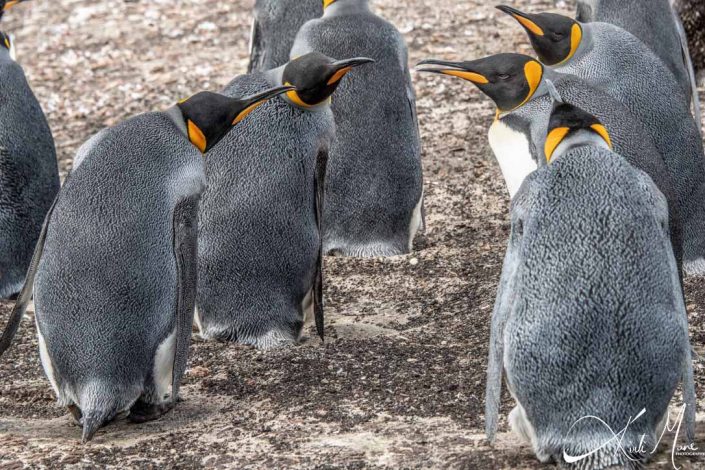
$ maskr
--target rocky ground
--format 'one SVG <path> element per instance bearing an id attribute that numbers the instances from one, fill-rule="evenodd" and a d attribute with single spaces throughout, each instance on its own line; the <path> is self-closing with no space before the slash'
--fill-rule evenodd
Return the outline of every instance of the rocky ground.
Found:
<path id="1" fill-rule="evenodd" d="M 494 116 L 493 106 L 470 85 L 450 78 L 415 74 L 424 156 L 429 231 L 410 256 L 368 260 L 335 258 L 326 260 L 327 342 L 312 338 L 297 348 L 266 352 L 194 339 L 190 364 L 177 409 L 159 421 L 141 425 L 118 422 L 100 431 L 90 445 L 79 445 L 80 431 L 59 407 L 41 370 L 33 322 L 25 319 L 13 348 L 0 360 L 0 467 L 112 467 L 353 468 L 538 468 L 532 452 L 507 432 L 506 415 L 512 407 L 508 396 L 502 409 L 501 434 L 493 447 L 484 440 L 484 389 L 489 322 L 508 232 L 508 202 L 501 175 L 487 147 L 486 132 Z M 63 174 L 70 168 L 75 149 L 98 130 L 139 112 L 164 108 L 200 89 L 217 89 L 246 69 L 251 0 L 55 0 L 30 2 L 7 13 L 3 29 L 15 34 L 19 58 L 46 113 L 55 135 Z M 375 0 L 375 9 L 398 26 L 408 40 L 412 63 L 427 57 L 454 59 L 473 58 L 504 51 L 529 51 L 525 36 L 515 23 L 480 0 Z M 705 288 L 700 280 L 689 280 L 686 286 L 693 344 L 700 355 L 705 353 Z M 701 359 L 696 364 L 699 397 L 705 393 L 705 372 Z M 517 5 L 552 8 L 552 0 L 527 0 Z M 703 468 L 704 458 L 676 462 L 686 468 Z M 671 468 L 668 454 L 659 455 L 655 468 Z M 0 324 L 4 324 L 12 304 L 0 307 Z M 698 438 L 705 448 L 705 426 L 700 422 Z"/>

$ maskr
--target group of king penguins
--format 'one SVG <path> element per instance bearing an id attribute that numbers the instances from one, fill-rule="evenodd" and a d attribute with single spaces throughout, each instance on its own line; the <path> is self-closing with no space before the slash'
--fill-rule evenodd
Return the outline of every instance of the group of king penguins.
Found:
<path id="1" fill-rule="evenodd" d="M 186 365 L 193 323 L 204 338 L 241 343 L 264 349 L 296 344 L 309 317 L 323 338 L 323 256 L 392 256 L 411 252 L 415 235 L 425 228 L 420 137 L 406 43 L 393 25 L 376 15 L 367 0 L 256 0 L 249 69 L 218 92 L 200 92 L 163 111 L 145 113 L 99 132 L 78 149 L 72 170 L 60 189 L 53 139 L 43 114 L 12 54 L 11 38 L 3 33 L 0 50 L 0 122 L 13 131 L 0 134 L 0 294 L 17 300 L 0 342 L 0 355 L 7 349 L 32 298 L 42 366 L 60 402 L 82 427 L 84 443 L 102 426 L 121 416 L 138 423 L 158 418 L 174 406 Z M 516 405 L 508 417 L 513 431 L 530 444 L 540 461 L 566 463 L 585 453 L 577 468 L 639 467 L 650 455 L 620 451 L 654 445 L 669 417 L 668 404 L 682 381 L 688 440 L 694 438 L 695 390 L 682 277 L 705 275 L 705 167 L 697 91 L 682 26 L 669 0 L 580 0 L 577 18 L 498 6 L 525 29 L 537 57 L 507 52 L 469 61 L 423 60 L 416 70 L 460 78 L 474 84 L 497 105 L 497 113 L 488 136 L 511 198 L 511 231 L 492 318 L 486 394 L 486 431 L 491 440 L 496 434 L 503 377 Z M 613 429 L 628 427 L 620 441 L 610 440 L 609 429 L 580 418 L 597 415 Z M 20 1 L 0 0 L 3 11 Z"/>

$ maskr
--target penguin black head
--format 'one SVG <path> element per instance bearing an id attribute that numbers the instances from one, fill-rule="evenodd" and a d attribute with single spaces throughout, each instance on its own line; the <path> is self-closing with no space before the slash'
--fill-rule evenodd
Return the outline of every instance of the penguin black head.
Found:
<path id="1" fill-rule="evenodd" d="M 562 15 L 550 13 L 528 14 L 511 7 L 502 5 L 497 8 L 515 18 L 524 28 L 527 32 L 533 47 L 539 58 L 544 64 L 552 66 L 564 63 L 574 56 L 583 38 L 583 30 L 579 22 L 571 18 Z"/>
<path id="2" fill-rule="evenodd" d="M 8 50 L 11 50 L 12 46 L 10 36 L 5 33 L 0 31 L 0 45 Z"/>
<path id="3" fill-rule="evenodd" d="M 355 67 L 372 62 L 375 60 L 363 57 L 337 61 L 317 52 L 312 52 L 290 61 L 284 68 L 282 79 L 285 85 L 293 85 L 297 89 L 288 92 L 287 96 L 294 104 L 305 107 L 315 106 L 323 102 L 333 94 L 343 77 Z"/>
<path id="4" fill-rule="evenodd" d="M 17 4 L 24 2 L 29 0 L 0 0 L 0 17 L 1 19 L 4 13 L 4 12 L 8 10 Z"/>
<path id="5" fill-rule="evenodd" d="M 519 54 L 508 53 L 494 55 L 478 60 L 462 62 L 451 62 L 431 59 L 422 61 L 418 65 L 431 65 L 440 67 L 419 68 L 419 71 L 455 76 L 472 82 L 484 93 L 494 101 L 501 112 L 508 112 L 522 106 L 531 99 L 541 83 L 544 70 L 542 65 L 531 57 Z"/>
<path id="6" fill-rule="evenodd" d="M 215 146 L 234 126 L 238 124 L 253 110 L 268 100 L 280 94 L 295 89 L 291 86 L 284 86 L 270 89 L 261 93 L 248 97 L 239 99 L 231 98 L 214 92 L 201 92 L 177 104 L 182 114 L 186 125 L 189 141 L 203 153 L 205 153 Z"/>
<path id="7" fill-rule="evenodd" d="M 592 143 L 605 144 L 612 150 L 612 143 L 608 131 L 600 121 L 594 116 L 579 108 L 567 103 L 560 103 L 555 106 L 550 117 L 545 147 L 545 155 L 548 163 L 559 153 L 565 152 L 556 152 L 562 144 L 566 143 L 569 139 L 574 138 L 575 142 L 567 146 L 566 149 L 581 145 L 588 145 Z M 583 133 L 582 138 L 578 138 L 578 133 Z"/>

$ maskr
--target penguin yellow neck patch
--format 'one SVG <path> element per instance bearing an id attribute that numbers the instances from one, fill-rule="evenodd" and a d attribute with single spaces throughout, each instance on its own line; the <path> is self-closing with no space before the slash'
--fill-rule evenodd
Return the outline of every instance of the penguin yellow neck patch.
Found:
<path id="1" fill-rule="evenodd" d="M 545 145 L 545 154 L 546 160 L 550 163 L 552 157 L 556 149 L 569 133 L 570 128 L 566 127 L 560 127 L 554 129 L 548 134 Z"/>
<path id="2" fill-rule="evenodd" d="M 337 0 L 323 0 L 323 6 L 324 10 L 336 1 Z"/>
<path id="3" fill-rule="evenodd" d="M 539 86 L 543 77 L 543 68 L 541 64 L 533 60 L 526 63 L 524 70 L 526 79 L 529 87 L 529 92 L 527 96 L 522 103 L 518 105 L 515 109 L 519 108 L 528 102 L 533 97 Z"/>
<path id="4" fill-rule="evenodd" d="M 600 135 L 603 139 L 608 145 L 610 149 L 613 149 L 613 145 L 611 139 L 607 130 L 603 125 L 599 124 L 593 124 L 590 128 L 599 135 Z"/>
<path id="5" fill-rule="evenodd" d="M 569 53 L 567 57 L 557 65 L 563 64 L 573 58 L 579 47 L 582 41 L 583 36 L 583 32 L 581 26 L 577 23 L 572 26 L 571 33 L 571 48 Z"/>
<path id="6" fill-rule="evenodd" d="M 478 73 L 456 70 L 443 70 L 442 73 L 447 75 L 454 76 L 458 77 L 476 84 L 488 84 L 489 80 L 484 76 Z"/>
<path id="7" fill-rule="evenodd" d="M 291 90 L 287 92 L 286 91 L 286 95 L 289 100 L 296 105 L 301 107 L 308 108 L 312 107 L 313 106 L 306 103 L 301 99 L 296 91 L 297 90 Z M 291 85 L 288 81 L 285 85 Z"/>
<path id="8" fill-rule="evenodd" d="M 514 14 L 513 17 L 523 26 L 528 30 L 535 35 L 544 37 L 545 33 L 541 27 L 540 27 L 534 22 L 527 18 Z"/>
<path id="9" fill-rule="evenodd" d="M 199 127 L 189 119 L 187 125 L 188 135 L 189 139 L 193 145 L 197 147 L 204 154 L 207 146 L 207 141 L 205 136 Z"/>
<path id="10" fill-rule="evenodd" d="M 329 79 L 327 83 L 328 85 L 332 85 L 340 81 L 348 72 L 352 70 L 352 67 L 346 67 L 344 68 L 339 70 Z"/>

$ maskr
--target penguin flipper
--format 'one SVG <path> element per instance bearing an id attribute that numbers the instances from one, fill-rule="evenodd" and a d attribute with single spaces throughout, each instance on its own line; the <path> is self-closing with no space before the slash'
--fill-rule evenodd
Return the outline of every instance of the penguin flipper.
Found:
<path id="1" fill-rule="evenodd" d="M 316 171 L 314 183 L 316 221 L 319 234 L 319 239 L 318 256 L 313 288 L 314 292 L 313 294 L 314 314 L 317 333 L 322 340 L 324 340 L 324 323 L 323 290 L 324 281 L 323 272 L 323 262 L 324 258 L 323 253 L 323 214 L 324 200 L 325 178 L 327 168 L 328 156 L 328 149 L 323 149 L 318 152 L 316 163 Z"/>
<path id="2" fill-rule="evenodd" d="M 691 89 L 693 113 L 697 126 L 699 132 L 702 138 L 703 133 L 702 128 L 702 116 L 696 77 L 693 63 L 688 44 L 687 36 L 685 29 L 678 13 L 674 8 L 673 10 L 673 14 L 681 45 L 683 58 Z"/>
<path id="3" fill-rule="evenodd" d="M 46 238 L 48 225 L 59 196 L 57 195 L 45 217 L 45 219 L 25 278 L 25 282 L 21 291 L 11 312 L 10 317 L 0 339 L 0 357 L 10 347 L 13 339 L 18 330 L 22 318 L 32 297 L 33 291 L 34 280 L 42 255 Z"/>
<path id="4" fill-rule="evenodd" d="M 504 366 L 504 332 L 511 310 L 511 306 L 508 301 L 512 296 L 511 292 L 512 282 L 516 269 L 515 263 L 511 262 L 513 255 L 511 243 L 506 253 L 503 270 L 497 292 L 494 310 L 492 315 L 489 352 L 488 357 L 486 395 L 485 393 L 485 429 L 488 440 L 493 443 L 497 431 L 502 387 L 502 378 Z"/>
<path id="5" fill-rule="evenodd" d="M 171 403 L 175 404 L 177 400 L 181 378 L 186 369 L 195 307 L 197 280 L 197 236 L 198 218 L 197 218 L 200 194 L 182 199 L 175 207 L 173 217 L 173 247 L 176 263 L 177 283 L 176 316 L 176 338 L 172 378 L 172 390 Z"/>
<path id="6" fill-rule="evenodd" d="M 253 18 L 250 39 L 250 59 L 247 71 L 248 74 L 260 69 L 264 60 L 264 54 L 265 48 L 263 43 L 262 45 L 262 38 L 260 24 L 256 16 Z"/>

